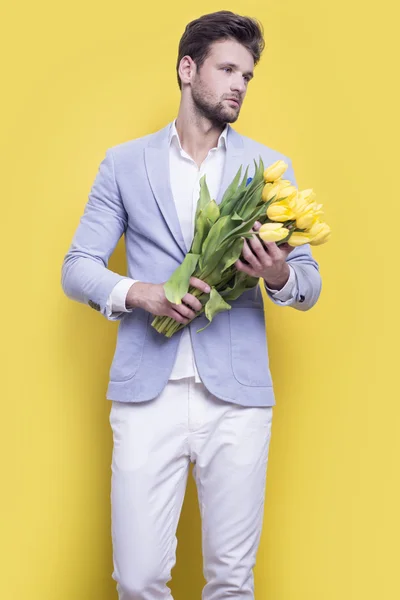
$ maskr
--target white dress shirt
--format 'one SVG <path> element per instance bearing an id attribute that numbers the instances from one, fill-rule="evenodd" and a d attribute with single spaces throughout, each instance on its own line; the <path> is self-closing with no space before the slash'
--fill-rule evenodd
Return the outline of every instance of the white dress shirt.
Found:
<path id="1" fill-rule="evenodd" d="M 188 250 L 191 246 L 194 233 L 194 221 L 200 190 L 200 179 L 205 175 L 211 198 L 216 198 L 220 187 L 226 153 L 227 135 L 228 125 L 224 129 L 219 138 L 217 147 L 211 149 L 199 168 L 193 159 L 183 150 L 176 128 L 176 120 L 173 121 L 169 135 L 169 159 L 171 187 L 183 236 Z M 195 363 L 191 340 L 190 327 L 185 327 L 182 332 L 175 362 L 169 379 L 178 379 L 193 376 L 197 382 L 201 382 Z M 120 317 L 122 313 L 131 312 L 135 309 L 127 309 L 125 302 L 129 288 L 138 280 L 125 278 L 114 287 L 107 301 L 107 318 L 112 321 Z M 297 286 L 294 270 L 290 267 L 290 278 L 281 290 L 267 290 L 273 295 L 275 299 L 284 302 L 292 298 Z"/>

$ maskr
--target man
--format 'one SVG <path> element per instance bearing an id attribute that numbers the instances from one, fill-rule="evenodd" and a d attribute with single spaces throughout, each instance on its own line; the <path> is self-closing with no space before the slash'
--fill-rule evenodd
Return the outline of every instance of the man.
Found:
<path id="1" fill-rule="evenodd" d="M 84 212 L 62 267 L 62 284 L 66 295 L 99 311 L 107 319 L 120 321 L 107 395 L 112 402 L 110 416 L 113 438 L 111 497 L 114 573 L 120 600 L 158 600 L 172 598 L 168 583 L 176 559 L 177 529 L 191 461 L 198 490 L 202 527 L 205 586 L 202 599 L 254 598 L 253 568 L 262 528 L 266 473 L 274 397 L 268 358 L 262 297 L 259 287 L 246 292 L 232 304 L 232 310 L 218 314 L 206 331 L 195 333 L 207 323 L 198 299 L 187 293 L 180 304 L 172 304 L 166 299 L 163 284 L 182 261 L 191 244 L 200 179 L 204 174 L 212 197 L 219 203 L 240 165 L 253 165 L 261 154 L 265 167 L 282 158 L 289 166 L 284 176 L 296 185 L 290 158 L 236 132 L 229 124 L 236 121 L 264 46 L 260 23 L 224 10 L 190 22 L 180 41 L 176 72 L 182 96 L 177 118 L 158 132 L 114 146 L 106 151 Z M 256 236 L 245 244 L 235 267 L 261 279 L 268 295 L 275 304 L 307 311 L 317 302 L 321 285 L 319 270 L 308 245 L 293 249 L 269 243 L 264 247 Z M 124 233 L 129 276 L 122 276 L 107 269 L 109 256 Z M 150 325 L 155 315 L 167 315 L 188 326 L 167 340 Z M 192 277 L 193 286 L 207 292 L 207 283 Z"/>

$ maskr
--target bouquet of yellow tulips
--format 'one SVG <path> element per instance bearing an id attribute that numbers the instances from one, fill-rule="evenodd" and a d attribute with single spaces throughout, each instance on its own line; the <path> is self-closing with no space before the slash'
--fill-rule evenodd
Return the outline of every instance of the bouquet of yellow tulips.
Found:
<path id="1" fill-rule="evenodd" d="M 244 239 L 257 235 L 265 242 L 287 243 L 293 247 L 305 244 L 318 245 L 327 241 L 331 234 L 330 228 L 322 219 L 322 205 L 316 203 L 313 189 L 299 191 L 289 180 L 281 179 L 288 165 L 281 159 L 265 169 L 261 156 L 258 165 L 255 161 L 255 175 L 249 184 L 247 179 L 248 167 L 240 184 L 242 166 L 225 192 L 219 206 L 210 196 L 204 176 L 200 179 L 200 193 L 195 216 L 195 231 L 191 247 L 184 260 L 164 285 L 166 297 L 171 303 L 180 304 L 184 295 L 189 292 L 199 299 L 203 306 L 199 314 L 204 312 L 209 322 L 201 331 L 207 327 L 217 313 L 231 308 L 229 302 L 239 297 L 243 292 L 256 286 L 260 280 L 236 269 L 234 264 L 241 255 Z M 156 316 L 151 326 L 169 338 L 184 325 L 167 316 Z M 210 285 L 211 291 L 207 294 L 189 285 L 191 275 L 201 279 Z M 251 230 L 257 220 L 262 224 L 258 231 Z"/>

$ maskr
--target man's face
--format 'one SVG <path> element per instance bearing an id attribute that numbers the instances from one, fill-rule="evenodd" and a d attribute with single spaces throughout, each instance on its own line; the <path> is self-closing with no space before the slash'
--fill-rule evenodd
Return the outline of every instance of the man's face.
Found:
<path id="1" fill-rule="evenodd" d="M 198 112 L 216 124 L 221 125 L 234 122 L 238 119 L 240 108 L 246 94 L 248 83 L 252 77 L 254 66 L 254 61 L 250 52 L 242 45 L 235 41 L 226 40 L 219 42 L 215 42 L 211 47 L 211 53 L 192 80 L 191 89 L 193 102 Z M 230 97 L 238 99 L 238 104 L 229 100 Z"/>

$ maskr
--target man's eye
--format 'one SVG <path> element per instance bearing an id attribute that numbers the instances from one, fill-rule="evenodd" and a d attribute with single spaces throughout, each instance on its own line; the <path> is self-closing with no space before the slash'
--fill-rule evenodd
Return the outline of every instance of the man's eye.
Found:
<path id="1" fill-rule="evenodd" d="M 228 71 L 232 71 L 232 68 L 230 67 L 226 67 L 224 68 L 223 69 L 223 70 Z M 248 82 L 249 82 L 251 78 L 247 76 L 244 76 L 245 80 Z"/>

